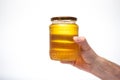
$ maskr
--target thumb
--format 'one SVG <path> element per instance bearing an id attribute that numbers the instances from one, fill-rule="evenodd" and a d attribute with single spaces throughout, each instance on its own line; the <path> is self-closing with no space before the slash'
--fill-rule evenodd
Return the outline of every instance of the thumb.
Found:
<path id="1" fill-rule="evenodd" d="M 73 39 L 80 47 L 83 51 L 87 51 L 91 49 L 85 37 L 79 37 L 75 36 L 74 38 L 73 36 Z"/>

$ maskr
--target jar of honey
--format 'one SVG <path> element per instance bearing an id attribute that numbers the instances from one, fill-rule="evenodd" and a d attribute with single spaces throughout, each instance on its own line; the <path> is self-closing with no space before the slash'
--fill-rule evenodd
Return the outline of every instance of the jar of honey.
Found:
<path id="1" fill-rule="evenodd" d="M 50 32 L 50 57 L 52 60 L 67 61 L 74 61 L 78 58 L 76 57 L 79 57 L 79 51 L 80 53 L 79 46 L 73 41 L 73 37 L 75 36 L 78 36 L 78 25 L 76 24 L 77 18 L 73 17 L 69 17 L 63 16 L 65 17 L 52 17 L 51 19 L 52 23 L 49 28 Z"/>

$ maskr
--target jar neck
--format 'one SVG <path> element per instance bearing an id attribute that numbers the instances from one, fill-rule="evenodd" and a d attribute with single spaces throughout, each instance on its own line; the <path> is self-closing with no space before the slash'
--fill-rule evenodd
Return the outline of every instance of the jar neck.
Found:
<path id="1" fill-rule="evenodd" d="M 55 20 L 51 22 L 54 24 L 75 24 L 76 21 L 72 20 Z"/>

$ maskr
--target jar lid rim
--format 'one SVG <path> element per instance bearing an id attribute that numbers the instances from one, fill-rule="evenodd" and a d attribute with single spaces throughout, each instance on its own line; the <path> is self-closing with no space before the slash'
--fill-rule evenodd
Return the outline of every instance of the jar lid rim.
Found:
<path id="1" fill-rule="evenodd" d="M 76 17 L 66 16 L 61 16 L 57 17 L 53 17 L 52 16 L 51 21 L 58 20 L 72 20 L 76 21 L 78 19 Z"/>

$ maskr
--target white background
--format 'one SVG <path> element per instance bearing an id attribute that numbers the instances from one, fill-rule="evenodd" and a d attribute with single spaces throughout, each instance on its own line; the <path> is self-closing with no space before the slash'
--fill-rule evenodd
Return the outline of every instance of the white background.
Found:
<path id="1" fill-rule="evenodd" d="M 120 64 L 120 1 L 118 0 L 0 0 L 0 80 L 4 79 L 5 80 L 101 80 L 96 77 L 92 75 L 91 74 L 78 69 L 70 65 L 65 64 L 61 64 L 60 62 L 50 60 L 49 55 L 49 25 L 51 24 L 50 19 L 51 17 L 56 16 L 74 16 L 78 18 L 77 24 L 79 25 L 79 34 L 80 36 L 84 36 L 88 39 L 87 40 L 96 53 L 101 56 L 109 60 L 118 64 Z"/>

